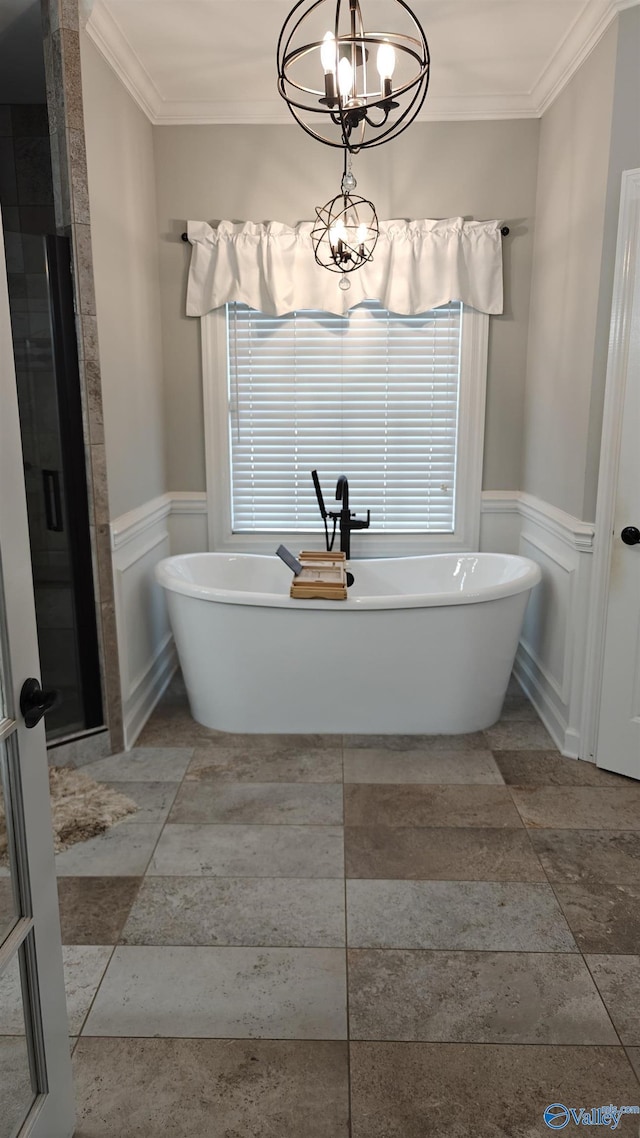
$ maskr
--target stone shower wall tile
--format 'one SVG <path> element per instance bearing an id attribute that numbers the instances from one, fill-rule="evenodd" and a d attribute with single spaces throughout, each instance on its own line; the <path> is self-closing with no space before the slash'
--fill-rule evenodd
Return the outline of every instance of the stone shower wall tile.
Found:
<path id="1" fill-rule="evenodd" d="M 46 93 L 50 135 L 54 135 L 57 130 L 59 114 L 59 101 L 58 90 L 55 85 L 56 70 L 61 70 L 61 62 L 59 68 L 54 59 L 52 36 L 49 21 L 49 4 L 42 0 L 41 8 L 43 19 L 43 50 L 45 71 Z"/>
<path id="2" fill-rule="evenodd" d="M 61 54 L 61 75 L 64 91 L 64 126 L 67 131 L 75 130 L 84 132 L 84 125 L 81 82 L 79 33 L 66 28 L 62 28 L 52 35 L 54 50 Z M 61 131 L 61 123 L 57 128 Z"/>
<path id="3" fill-rule="evenodd" d="M 112 599 L 101 604 L 101 621 L 103 637 L 104 680 L 106 692 L 107 704 L 109 711 L 109 726 L 111 734 L 111 741 L 115 752 L 123 749 L 124 745 L 119 659 L 115 613 L 115 606 Z M 113 597 L 113 579 L 110 574 L 111 593 Z M 116 740 L 122 740 L 119 747 Z"/>
<path id="4" fill-rule="evenodd" d="M 14 137 L 46 137 L 49 133 L 49 128 L 47 108 L 40 104 L 13 104 L 11 110 L 11 117 Z"/>
<path id="5" fill-rule="evenodd" d="M 90 226 L 86 224 L 78 224 L 74 222 L 72 229 L 72 237 L 74 249 L 74 258 L 77 281 L 77 296 L 79 303 L 79 310 L 81 314 L 95 315 L 96 311 Z M 72 198 L 72 209 L 74 203 Z"/>
<path id="6" fill-rule="evenodd" d="M 79 34 L 78 0 L 43 0 L 44 45 L 57 231 L 71 237 L 73 250 L 76 323 L 82 396 L 92 550 L 104 708 L 112 746 L 115 752 L 123 748 L 123 733 L 119 662 L 113 594 L 113 578 L 109 532 L 109 510 L 102 407 L 100 365 L 96 315 L 82 95 Z"/>
<path id="7" fill-rule="evenodd" d="M 52 33 L 62 28 L 78 32 L 79 30 L 79 9 L 78 0 L 59 0 L 58 3 L 51 3 L 49 6 L 49 13 L 50 29 Z"/>
<path id="8" fill-rule="evenodd" d="M 61 141 L 57 131 L 53 131 L 50 136 L 52 169 L 54 188 L 55 227 L 58 234 L 64 233 L 66 219 L 70 216 L 71 208 L 70 186 L 66 161 L 65 147 L 60 145 Z"/>
<path id="9" fill-rule="evenodd" d="M 14 139 L 10 136 L 1 136 L 0 141 L 0 197 L 4 207 L 17 205 L 18 201 L 17 184 L 14 151 Z"/>
<path id="10" fill-rule="evenodd" d="M 111 552 L 111 540 L 110 527 L 108 522 L 100 524 L 97 524 L 95 528 L 95 539 L 98 556 L 98 580 L 101 595 L 104 595 L 112 585 Z"/>
<path id="11" fill-rule="evenodd" d="M 101 379 L 99 365 L 95 360 L 84 358 L 84 365 L 86 390 L 85 394 L 87 403 L 86 412 L 90 435 L 91 444 L 104 444 L 103 411 L 101 393 Z"/>
<path id="12" fill-rule="evenodd" d="M 86 363 L 90 362 L 96 365 L 97 369 L 98 379 L 100 378 L 99 371 L 99 354 L 98 343 L 97 322 L 96 317 L 88 314 L 84 314 L 80 323 L 80 328 L 78 339 L 81 346 L 81 353 Z"/>
<path id="13" fill-rule="evenodd" d="M 52 205 L 51 178 L 49 173 L 50 163 L 50 150 L 48 136 L 37 137 L 26 135 L 14 137 L 15 168 L 18 202 L 34 206 Z"/>
<path id="14" fill-rule="evenodd" d="M 76 223 L 89 225 L 90 219 L 85 138 L 83 131 L 72 130 L 67 132 L 67 142 L 71 173 L 71 182 L 73 202 L 73 215 Z"/>
<path id="15" fill-rule="evenodd" d="M 93 480 L 93 493 L 95 520 L 97 526 L 108 524 L 110 519 L 108 497 L 108 492 L 105 448 L 103 444 L 91 444 L 90 449 Z"/>

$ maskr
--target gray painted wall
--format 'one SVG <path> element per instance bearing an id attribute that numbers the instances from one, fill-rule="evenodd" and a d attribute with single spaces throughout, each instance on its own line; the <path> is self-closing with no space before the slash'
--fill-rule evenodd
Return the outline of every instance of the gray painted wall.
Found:
<path id="1" fill-rule="evenodd" d="M 593 519 L 595 506 L 594 477 L 599 455 L 599 429 L 604 379 L 602 353 L 597 353 L 597 340 L 608 328 L 609 317 L 601 290 L 601 269 L 606 218 L 618 30 L 615 22 L 541 120 L 525 407 L 523 489 L 579 518 Z"/>
<path id="2" fill-rule="evenodd" d="M 153 127 L 88 38 L 81 34 L 82 74 L 93 258 L 100 357 L 110 516 L 117 517 L 166 491 L 162 342 L 153 140 Z"/>
<path id="3" fill-rule="evenodd" d="M 199 322 L 184 316 L 186 280 L 190 248 L 179 241 L 187 219 L 279 220 L 290 224 L 313 217 L 313 206 L 322 204 L 340 190 L 341 155 L 307 138 L 296 125 L 286 126 L 183 126 L 154 128 L 158 211 L 167 440 L 167 481 L 172 490 L 205 490 Z M 484 483 L 486 489 L 519 489 L 521 484 L 522 425 L 539 124 L 536 120 L 414 124 L 406 134 L 379 150 L 366 153 L 353 160 L 359 191 L 374 200 L 380 217 L 443 217 L 457 215 L 480 219 L 500 218 L 509 222 L 513 231 L 505 243 L 505 315 L 491 319 Z"/>

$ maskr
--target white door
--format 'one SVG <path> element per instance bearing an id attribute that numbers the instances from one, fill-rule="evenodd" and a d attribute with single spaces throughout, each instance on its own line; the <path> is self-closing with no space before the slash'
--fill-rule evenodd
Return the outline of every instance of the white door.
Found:
<path id="1" fill-rule="evenodd" d="M 40 678 L 25 494 L 2 227 L 0 221 L 0 796 L 6 823 L 0 822 L 0 1138 L 70 1138 L 75 1127 L 53 847 L 44 727 L 42 721 L 29 729 L 19 707 L 24 681 Z"/>
<path id="2" fill-rule="evenodd" d="M 615 414 L 610 416 L 612 438 L 605 441 L 614 450 L 619 439 L 618 465 L 611 464 L 610 478 L 614 519 L 609 530 L 608 593 L 602 675 L 602 688 L 596 758 L 599 766 L 640 780 L 640 171 L 631 171 L 624 174 L 614 294 L 613 318 L 608 382 L 613 388 L 616 404 Z M 603 453 L 605 480 L 607 456 Z"/>

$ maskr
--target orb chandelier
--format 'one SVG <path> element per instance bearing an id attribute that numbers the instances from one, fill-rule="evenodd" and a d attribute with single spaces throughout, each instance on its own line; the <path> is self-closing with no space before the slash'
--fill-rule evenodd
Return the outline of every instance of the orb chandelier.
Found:
<path id="1" fill-rule="evenodd" d="M 280 34 L 277 51 L 278 89 L 296 120 L 308 134 L 327 145 L 346 148 L 352 153 L 384 143 L 397 136 L 413 121 L 423 104 L 429 83 L 430 59 L 428 44 L 420 23 L 404 0 L 383 0 L 392 17 L 390 31 L 366 31 L 359 0 L 298 0 L 286 19 Z M 376 14 L 380 13 L 381 3 L 377 0 Z"/>
<path id="2" fill-rule="evenodd" d="M 316 223 L 311 233 L 316 263 L 322 267 L 342 275 L 338 285 L 342 289 L 350 289 L 350 283 L 346 275 L 358 269 L 371 260 L 379 234 L 378 218 L 372 202 L 351 192 L 357 184 L 349 166 L 347 171 L 345 154 L 345 166 L 340 193 L 324 205 L 316 208 Z"/>

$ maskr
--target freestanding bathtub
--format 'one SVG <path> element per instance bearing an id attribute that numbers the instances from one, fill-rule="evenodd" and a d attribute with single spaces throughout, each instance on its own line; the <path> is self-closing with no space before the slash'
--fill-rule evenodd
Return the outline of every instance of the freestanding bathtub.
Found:
<path id="1" fill-rule="evenodd" d="M 524 558 L 490 553 L 454 554 L 354 561 L 349 565 L 356 578 L 346 601 L 289 599 L 291 573 L 276 556 L 200 553 L 167 558 L 156 566 L 156 576 L 166 593 L 171 624 L 194 718 L 204 725 L 227 732 L 449 734 L 481 730 L 498 720 L 510 676 L 529 593 L 541 578 L 537 564 Z"/>

